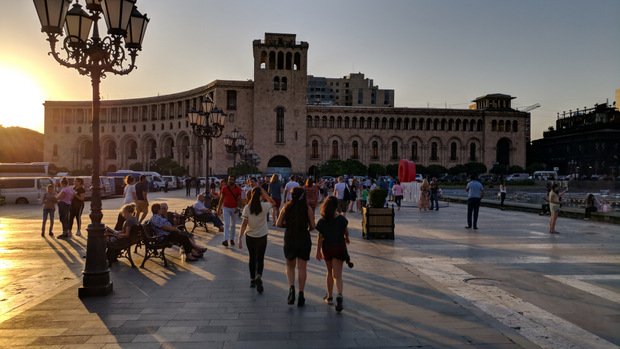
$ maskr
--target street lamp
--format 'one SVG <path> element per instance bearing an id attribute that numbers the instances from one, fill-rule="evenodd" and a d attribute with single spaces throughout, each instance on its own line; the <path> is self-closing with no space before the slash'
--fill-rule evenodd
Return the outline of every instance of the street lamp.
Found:
<path id="1" fill-rule="evenodd" d="M 244 152 L 247 141 L 243 135 L 240 135 L 239 131 L 235 128 L 231 133 L 231 135 L 227 135 L 224 139 L 225 146 L 227 152 L 233 154 L 233 169 L 236 165 L 236 155 L 239 154 L 241 155 Z"/>
<path id="2" fill-rule="evenodd" d="M 205 147 L 206 153 L 205 179 L 208 183 L 209 171 L 209 148 L 211 138 L 219 138 L 222 134 L 224 126 L 224 118 L 226 115 L 222 110 L 215 106 L 212 99 L 207 96 L 202 100 L 202 109 L 198 111 L 194 108 L 188 111 L 188 116 L 194 135 L 200 138 L 204 138 L 206 145 Z"/>
<path id="3" fill-rule="evenodd" d="M 58 63 L 69 68 L 75 68 L 82 75 L 90 76 L 92 85 L 92 98 L 93 162 L 91 210 L 90 214 L 91 222 L 88 227 L 87 248 L 86 259 L 83 274 L 83 284 L 78 293 L 79 297 L 94 296 L 107 296 L 113 289 L 113 284 L 110 280 L 106 256 L 105 227 L 102 222 L 100 183 L 99 175 L 100 167 L 100 92 L 99 88 L 101 79 L 108 73 L 119 75 L 129 74 L 135 67 L 135 61 L 138 53 L 141 49 L 144 35 L 149 19 L 138 11 L 135 5 L 136 0 L 85 0 L 88 12 L 84 11 L 77 0 L 69 10 L 70 0 L 33 0 L 41 25 L 41 31 L 47 34 L 51 49 L 50 53 Z M 103 13 L 109 36 L 99 37 L 98 22 Z M 63 35 L 63 26 L 66 34 L 59 49 L 65 51 L 67 57 L 62 57 L 57 49 L 57 45 Z"/>
<path id="4" fill-rule="evenodd" d="M 255 167 L 259 165 L 260 163 L 260 157 L 254 152 L 253 147 L 250 146 L 241 157 L 244 161 L 250 165 Z"/>

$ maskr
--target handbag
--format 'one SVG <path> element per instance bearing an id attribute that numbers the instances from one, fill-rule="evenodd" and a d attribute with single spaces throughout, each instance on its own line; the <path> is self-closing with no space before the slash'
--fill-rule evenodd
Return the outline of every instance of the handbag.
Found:
<path id="1" fill-rule="evenodd" d="M 348 185 L 345 184 L 345 188 L 343 196 L 343 200 L 348 201 L 352 200 L 351 199 L 351 195 L 349 190 Z"/>

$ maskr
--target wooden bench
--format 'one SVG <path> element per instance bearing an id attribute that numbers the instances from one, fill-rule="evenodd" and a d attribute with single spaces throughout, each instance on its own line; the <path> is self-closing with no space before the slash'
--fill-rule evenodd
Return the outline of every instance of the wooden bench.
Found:
<path id="1" fill-rule="evenodd" d="M 143 236 L 143 228 L 140 224 L 131 228 L 129 237 L 121 239 L 115 242 L 108 242 L 106 254 L 108 263 L 108 267 L 115 261 L 119 258 L 127 258 L 130 262 L 132 267 L 135 267 L 132 257 L 131 252 L 132 247 L 135 245 L 135 249 L 134 252 L 138 252 L 137 251 L 138 246 L 142 244 Z"/>
<path id="2" fill-rule="evenodd" d="M 202 227 L 204 227 L 207 232 L 208 232 L 208 230 L 207 223 L 213 222 L 210 220 L 200 219 L 195 213 L 193 206 L 187 206 L 182 212 L 182 214 L 185 219 L 185 221 L 183 225 L 184 227 L 186 222 L 191 222 L 193 223 L 193 227 L 191 231 L 191 232 L 195 232 L 194 231 L 197 226 Z M 212 214 L 216 214 L 212 209 Z"/>
<path id="3" fill-rule="evenodd" d="M 154 229 L 150 221 L 147 221 L 142 224 L 143 234 L 143 240 L 145 249 L 144 258 L 140 268 L 144 268 L 146 261 L 151 258 L 158 258 L 162 259 L 164 263 L 164 267 L 168 266 L 167 260 L 165 254 L 165 249 L 173 245 L 168 241 L 168 236 L 156 237 Z"/>

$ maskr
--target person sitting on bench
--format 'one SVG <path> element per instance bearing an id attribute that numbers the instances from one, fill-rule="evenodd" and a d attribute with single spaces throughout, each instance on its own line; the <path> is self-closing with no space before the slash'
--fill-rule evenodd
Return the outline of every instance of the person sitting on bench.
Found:
<path id="1" fill-rule="evenodd" d="M 195 261 L 202 256 L 206 249 L 207 248 L 201 248 L 191 241 L 188 235 L 184 234 L 177 228 L 171 225 L 167 218 L 167 204 L 154 203 L 151 207 L 151 209 L 153 216 L 150 221 L 157 237 L 168 236 L 169 242 L 176 243 L 182 244 L 187 261 Z"/>
<path id="2" fill-rule="evenodd" d="M 210 207 L 205 206 L 210 204 L 210 200 L 206 202 L 204 194 L 199 194 L 196 202 L 193 206 L 194 212 L 197 220 L 208 222 L 212 222 L 216 228 L 218 228 L 220 233 L 224 231 L 224 225 L 220 219 L 215 215 L 211 211 Z"/>

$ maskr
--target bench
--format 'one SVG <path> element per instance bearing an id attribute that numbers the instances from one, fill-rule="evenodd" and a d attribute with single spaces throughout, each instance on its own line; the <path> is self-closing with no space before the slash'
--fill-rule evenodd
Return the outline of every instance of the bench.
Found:
<path id="1" fill-rule="evenodd" d="M 119 258 L 127 258 L 130 262 L 132 267 L 135 267 L 132 257 L 131 253 L 131 249 L 135 244 L 135 248 L 134 252 L 138 252 L 137 251 L 138 246 L 142 244 L 143 236 L 143 229 L 141 225 L 138 225 L 131 228 L 129 237 L 121 239 L 115 242 L 107 242 L 107 248 L 106 255 L 109 266 Z"/>
<path id="2" fill-rule="evenodd" d="M 167 260 L 165 254 L 165 249 L 172 246 L 169 242 L 167 236 L 161 237 L 156 237 L 154 229 L 149 220 L 142 224 L 143 234 L 143 240 L 145 249 L 144 258 L 140 268 L 144 268 L 145 263 L 148 259 L 153 257 L 162 259 L 164 263 L 164 267 L 168 266 Z"/>
<path id="3" fill-rule="evenodd" d="M 194 231 L 197 226 L 202 227 L 204 227 L 207 232 L 208 232 L 208 228 L 206 224 L 211 222 L 211 220 L 206 219 L 200 219 L 195 213 L 193 206 L 187 206 L 182 212 L 184 219 L 183 225 L 184 227 L 186 222 L 191 222 L 193 223 L 193 227 L 191 231 L 191 232 L 195 232 Z M 212 214 L 216 214 L 212 209 Z"/>

